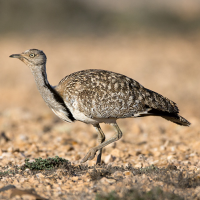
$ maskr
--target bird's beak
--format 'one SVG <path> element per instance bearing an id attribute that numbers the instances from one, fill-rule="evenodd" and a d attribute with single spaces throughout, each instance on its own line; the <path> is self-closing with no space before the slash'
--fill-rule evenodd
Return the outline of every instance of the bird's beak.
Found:
<path id="1" fill-rule="evenodd" d="M 26 57 L 25 57 L 23 53 L 21 54 L 13 54 L 8 57 L 15 58 L 17 58 L 23 62 L 27 65 L 29 64 L 29 63 Z"/>
<path id="2" fill-rule="evenodd" d="M 13 54 L 8 57 L 15 58 L 20 58 L 18 59 L 22 58 L 22 55 L 21 54 Z"/>

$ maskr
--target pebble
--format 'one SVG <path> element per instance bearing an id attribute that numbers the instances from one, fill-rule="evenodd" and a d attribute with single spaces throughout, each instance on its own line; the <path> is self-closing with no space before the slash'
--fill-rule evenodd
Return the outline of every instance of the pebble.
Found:
<path id="1" fill-rule="evenodd" d="M 79 179 L 79 177 L 77 176 L 73 176 L 71 179 L 71 180 L 76 181 L 80 180 Z"/>
<path id="2" fill-rule="evenodd" d="M 77 161 L 81 159 L 81 156 L 77 154 L 76 156 L 75 154 L 74 160 L 76 160 Z"/>
<path id="3" fill-rule="evenodd" d="M 122 178 L 123 176 L 123 172 L 119 171 L 115 171 L 113 175 L 115 179 L 116 178 L 120 178 L 118 177 Z"/>
<path id="4" fill-rule="evenodd" d="M 131 177 L 127 177 L 123 180 L 124 184 L 129 185 L 130 185 L 134 182 L 136 181 Z"/>
<path id="5" fill-rule="evenodd" d="M 106 156 L 104 160 L 104 161 L 106 164 L 114 162 L 116 159 L 116 157 L 110 154 Z"/>
<path id="6" fill-rule="evenodd" d="M 138 163 L 133 167 L 137 168 L 141 168 L 143 165 L 142 163 Z"/>
<path id="7" fill-rule="evenodd" d="M 196 198 L 200 198 L 200 186 L 197 186 L 195 189 L 195 195 L 198 197 Z"/>
<path id="8" fill-rule="evenodd" d="M 117 181 L 114 179 L 108 179 L 104 177 L 99 181 L 103 184 L 107 184 L 106 185 L 115 183 Z"/>
<path id="9" fill-rule="evenodd" d="M 179 144 L 178 149 L 184 152 L 190 149 L 189 148 L 189 147 L 185 145 L 180 145 Z"/>
<path id="10" fill-rule="evenodd" d="M 42 173 L 38 173 L 37 175 L 36 173 L 36 177 L 39 179 L 44 178 L 44 175 Z"/>
<path id="11" fill-rule="evenodd" d="M 111 155 L 115 157 L 119 157 L 123 156 L 123 152 L 116 148 L 117 149 L 113 149 L 111 152 Z"/>
<path id="12" fill-rule="evenodd" d="M 153 154 L 155 157 L 158 157 L 162 154 L 158 151 L 154 151 Z"/>

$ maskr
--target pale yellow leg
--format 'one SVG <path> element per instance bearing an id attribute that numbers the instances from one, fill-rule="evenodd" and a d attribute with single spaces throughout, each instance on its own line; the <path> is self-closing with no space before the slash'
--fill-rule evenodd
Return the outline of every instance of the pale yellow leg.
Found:
<path id="1" fill-rule="evenodd" d="M 107 146 L 107 145 L 112 143 L 118 140 L 122 137 L 122 133 L 120 129 L 117 124 L 118 123 L 112 123 L 114 124 L 110 124 L 115 128 L 116 132 L 116 134 L 111 138 L 109 140 L 105 141 L 97 146 L 90 149 L 88 153 L 86 155 L 82 160 L 81 163 L 83 163 L 94 158 L 97 151 L 102 150 L 103 147 Z M 98 157 L 97 160 L 98 162 Z M 101 134 L 100 132 L 99 134 Z M 99 129 L 98 130 L 99 132 Z"/>

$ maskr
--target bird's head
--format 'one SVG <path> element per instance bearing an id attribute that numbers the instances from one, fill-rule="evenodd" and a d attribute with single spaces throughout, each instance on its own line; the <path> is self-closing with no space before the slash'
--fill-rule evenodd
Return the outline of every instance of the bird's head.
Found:
<path id="1" fill-rule="evenodd" d="M 43 51 L 36 49 L 30 49 L 20 54 L 13 54 L 9 56 L 12 58 L 17 58 L 21 60 L 23 62 L 30 67 L 33 66 L 40 66 L 45 64 L 46 62 L 46 58 L 47 60 L 46 56 Z"/>

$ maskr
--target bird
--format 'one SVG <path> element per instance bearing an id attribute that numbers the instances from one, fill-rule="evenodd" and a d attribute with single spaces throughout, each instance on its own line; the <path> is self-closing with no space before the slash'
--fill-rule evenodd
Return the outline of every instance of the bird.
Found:
<path id="1" fill-rule="evenodd" d="M 97 139 L 98 145 L 90 149 L 83 159 L 82 158 L 81 163 L 91 160 L 97 155 L 96 164 L 101 164 L 102 150 L 104 147 L 120 139 L 123 135 L 116 121 L 117 119 L 126 118 L 132 118 L 150 116 L 158 116 L 182 126 L 190 126 L 190 122 L 178 114 L 180 113 L 176 103 L 161 95 L 151 90 L 144 87 L 140 83 L 133 79 L 121 74 L 105 70 L 97 69 L 89 69 L 75 72 L 66 76 L 55 86 L 50 85 L 47 78 L 46 67 L 47 58 L 45 54 L 42 50 L 34 49 L 29 49 L 20 54 L 13 54 L 9 56 L 12 58 L 17 58 L 26 64 L 30 69 L 32 73 L 39 91 L 45 102 L 58 117 L 67 122 L 71 122 L 80 121 L 94 126 L 97 131 L 98 135 Z M 114 127 L 115 131 L 115 135 L 107 140 L 104 133 L 100 127 L 100 123 L 105 123 Z"/>

